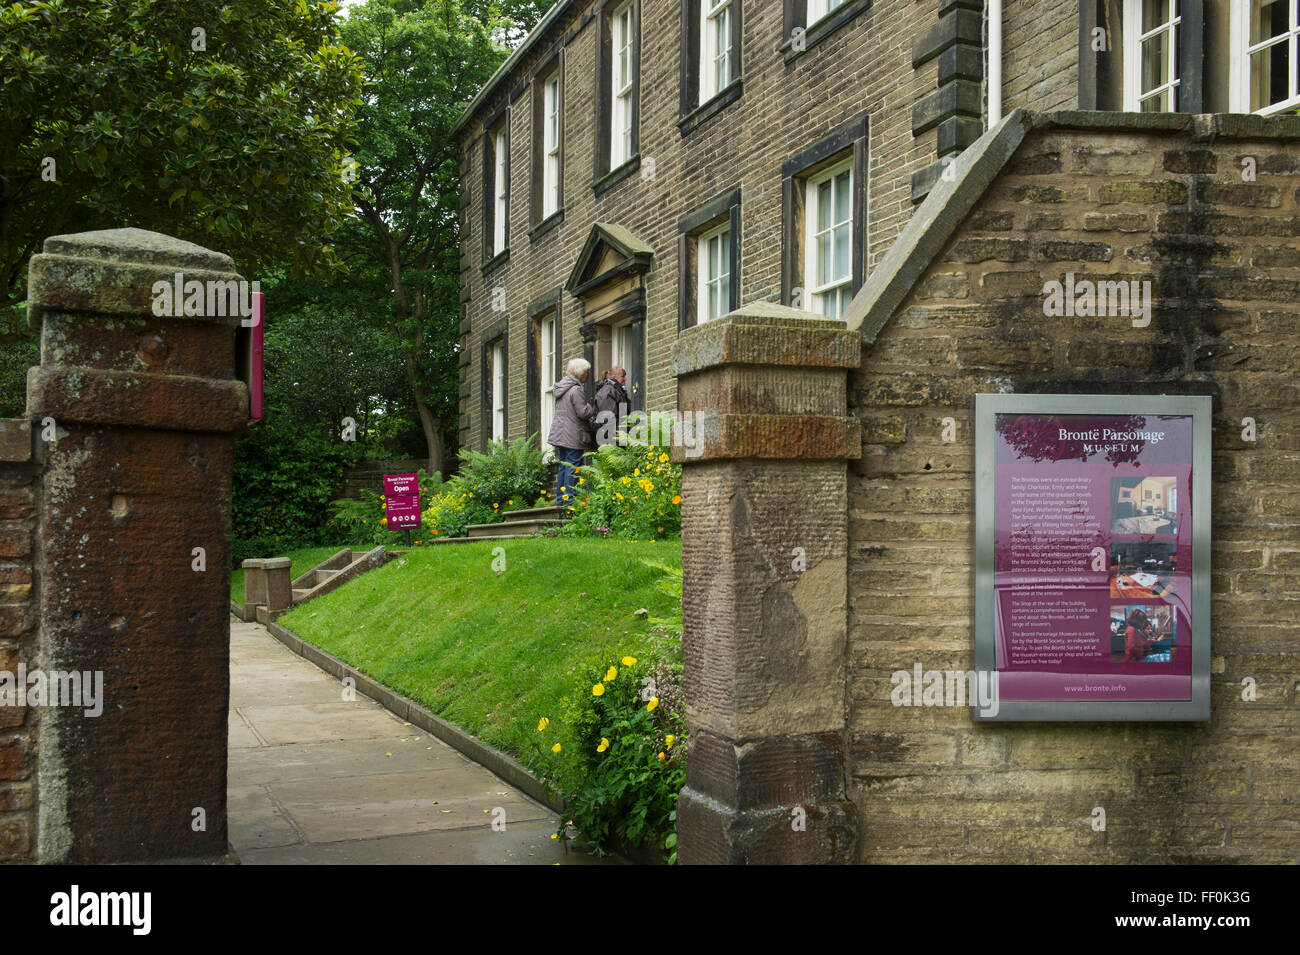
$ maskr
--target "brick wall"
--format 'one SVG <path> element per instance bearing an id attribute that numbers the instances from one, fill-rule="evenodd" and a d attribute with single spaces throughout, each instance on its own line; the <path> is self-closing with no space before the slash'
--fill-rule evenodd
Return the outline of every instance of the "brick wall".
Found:
<path id="1" fill-rule="evenodd" d="M 784 38 L 782 3 L 744 3 L 742 55 L 743 96 L 685 136 L 680 131 L 681 0 L 642 0 L 640 155 L 655 161 L 654 181 L 635 173 L 599 196 L 592 194 L 598 3 L 575 4 L 548 39 L 537 44 L 477 112 L 462 134 L 462 180 L 469 190 L 462 258 L 462 295 L 461 444 L 478 448 L 482 439 L 480 402 L 483 331 L 502 317 L 491 309 L 491 289 L 499 285 L 505 292 L 508 317 L 508 437 L 525 433 L 526 352 L 525 311 L 529 302 L 565 283 L 594 221 L 622 224 L 650 244 L 656 256 L 647 278 L 645 408 L 672 409 L 677 401 L 668 352 L 678 333 L 678 223 L 681 218 L 730 188 L 741 186 L 740 302 L 780 301 L 783 233 L 781 167 L 785 160 L 867 114 L 869 129 L 864 265 L 869 271 L 913 213 L 910 174 L 936 160 L 936 132 L 913 136 L 910 111 L 917 100 L 936 89 L 936 60 L 912 69 L 913 44 L 937 19 L 938 0 L 880 0 L 791 62 L 777 49 Z M 564 47 L 563 222 L 531 242 L 532 85 L 523 81 L 552 56 L 562 38 Z M 483 277 L 483 124 L 510 101 L 510 259 Z M 580 301 L 562 294 L 562 351 L 565 358 L 581 356 Z"/>
<path id="2" fill-rule="evenodd" d="M 36 467 L 32 462 L 32 433 L 27 421 L 0 418 L 0 670 L 16 675 L 21 662 L 33 669 L 37 664 L 37 636 L 33 568 L 33 553 L 39 484 Z M 36 836 L 36 746 L 38 709 L 0 705 L 0 864 L 34 860 Z"/>
<path id="3" fill-rule="evenodd" d="M 1300 490 L 1300 389 L 1295 372 L 1299 357 L 1300 122 L 1225 116 L 1202 138 L 1192 117 L 1143 118 L 1074 114 L 1056 128 L 1034 129 L 899 306 L 851 380 L 851 400 L 864 424 L 864 453 L 850 477 L 850 787 L 861 816 L 860 857 L 863 861 L 1026 862 L 1295 861 L 1300 850 Z M 1214 395 L 1212 719 L 1208 724 L 974 724 L 962 709 L 890 706 L 890 674 L 897 670 L 972 668 L 971 397 L 977 392 L 1184 393 Z M 1133 328 L 1129 318 L 1045 318 L 1042 285 L 1069 272 L 1152 280 L 1156 306 L 1149 328 Z M 956 444 L 940 440 L 945 415 L 959 422 Z M 1244 677 L 1258 681 L 1258 702 L 1240 699 Z M 1244 156 L 1257 159 L 1258 181 L 1242 182 Z M 1242 441 L 1242 418 L 1257 420 L 1258 441 Z M 1105 832 L 1090 826 L 1095 806 L 1108 814 Z"/>

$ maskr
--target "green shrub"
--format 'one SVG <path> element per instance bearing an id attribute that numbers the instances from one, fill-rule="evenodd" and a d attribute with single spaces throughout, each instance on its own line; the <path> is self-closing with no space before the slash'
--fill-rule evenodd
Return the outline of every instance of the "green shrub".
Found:
<path id="1" fill-rule="evenodd" d="M 247 557 L 267 557 L 310 546 L 340 543 L 337 529 L 328 526 L 329 502 L 343 482 L 346 468 L 355 462 L 359 453 L 351 443 L 331 441 L 323 431 L 292 432 L 287 426 L 269 427 L 259 425 L 237 441 L 232 479 L 232 560 L 236 567 Z"/>
<path id="2" fill-rule="evenodd" d="M 666 448 L 640 445 L 627 446 L 607 445 L 598 450 L 575 472 L 579 483 L 570 506 L 570 519 L 560 532 L 567 535 L 592 536 L 612 536 L 633 540 L 654 540 L 681 534 L 681 467 L 671 462 Z"/>
<path id="3" fill-rule="evenodd" d="M 460 452 L 461 471 L 443 486 L 442 493 L 427 499 L 422 512 L 422 523 L 431 538 L 465 537 L 468 525 L 501 521 L 505 512 L 529 508 L 542 496 L 546 470 L 540 450 L 534 445 L 535 435 L 510 442 L 491 442 L 487 454 L 463 448 Z"/>

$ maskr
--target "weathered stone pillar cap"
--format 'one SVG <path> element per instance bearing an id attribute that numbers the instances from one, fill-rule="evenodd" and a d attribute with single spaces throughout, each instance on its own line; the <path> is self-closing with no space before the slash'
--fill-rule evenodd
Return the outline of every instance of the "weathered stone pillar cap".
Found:
<path id="1" fill-rule="evenodd" d="M 743 306 L 718 319 L 685 330 L 672 347 L 673 374 L 680 377 L 723 365 L 733 364 L 812 368 L 855 368 L 860 364 L 861 336 L 849 330 L 843 321 L 822 318 L 806 311 L 770 303 L 761 302 Z"/>
<path id="2" fill-rule="evenodd" d="M 288 569 L 292 564 L 291 558 L 284 557 L 280 558 L 267 558 L 262 560 L 262 565 L 265 570 Z"/>
<path id="3" fill-rule="evenodd" d="M 261 558 L 246 558 L 241 563 L 241 567 L 245 569 L 265 569 L 265 564 L 266 560 Z"/>
<path id="4" fill-rule="evenodd" d="M 52 236 L 44 240 L 43 251 L 30 259 L 28 284 L 29 324 L 38 329 L 44 311 L 83 312 L 105 315 L 124 314 L 156 319 L 153 312 L 154 284 L 160 281 L 172 284 L 178 272 L 185 280 L 214 281 L 240 281 L 230 256 L 170 236 L 133 228 L 125 228 Z M 181 308 L 169 318 L 180 321 L 240 325 L 240 315 L 211 316 L 185 316 Z"/>

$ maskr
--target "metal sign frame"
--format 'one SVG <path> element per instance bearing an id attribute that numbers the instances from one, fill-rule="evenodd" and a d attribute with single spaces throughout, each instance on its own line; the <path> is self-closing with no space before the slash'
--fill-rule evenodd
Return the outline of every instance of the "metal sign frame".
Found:
<path id="1" fill-rule="evenodd" d="M 1186 700 L 1000 700 L 995 716 L 982 715 L 977 707 L 971 706 L 972 718 L 978 721 L 1199 721 L 1210 720 L 1211 598 L 1210 578 L 1212 397 L 1200 396 L 978 394 L 974 398 L 973 418 L 975 482 L 974 515 L 974 646 L 976 670 L 991 672 L 996 669 L 995 578 L 996 416 L 1007 414 L 1037 414 L 1058 416 L 1143 415 L 1189 416 L 1192 420 L 1191 474 L 1192 610 L 1191 698 Z"/>

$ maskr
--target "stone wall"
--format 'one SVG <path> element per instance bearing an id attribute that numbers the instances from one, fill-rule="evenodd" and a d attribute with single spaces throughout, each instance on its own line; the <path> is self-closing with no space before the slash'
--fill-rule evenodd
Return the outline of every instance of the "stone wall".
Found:
<path id="1" fill-rule="evenodd" d="M 36 601 L 33 548 L 40 487 L 37 466 L 33 460 L 33 435 L 29 422 L 19 419 L 0 419 L 0 671 L 16 674 L 21 663 L 31 668 L 37 665 Z M 30 861 L 34 855 L 36 836 L 36 772 L 38 708 L 0 706 L 0 863 Z"/>
<path id="2" fill-rule="evenodd" d="M 850 403 L 864 424 L 864 450 L 849 478 L 849 790 L 861 816 L 859 844 L 862 862 L 1294 862 L 1300 852 L 1300 490 L 1300 346 L 1300 149 L 1300 119 L 1077 113 L 1024 119 L 1025 137 L 932 258 L 910 257 L 920 274 L 905 279 L 877 337 L 869 315 L 861 367 L 850 379 Z M 982 392 L 1206 394 L 1214 396 L 1212 601 L 1212 721 L 1204 724 L 974 724 L 964 709 L 892 707 L 890 675 L 895 670 L 972 668 L 972 395 Z M 1150 327 L 1134 328 L 1130 317 L 1046 318 L 1042 285 L 1070 273 L 1152 281 L 1155 305 Z M 1258 681 L 1258 701 L 1242 701 L 1242 679 Z M 944 444 L 942 418 L 957 420 L 957 441 Z M 1090 826 L 1095 806 L 1108 815 L 1105 832 Z M 1254 159 L 1258 179 L 1243 182 L 1244 158 Z M 1243 420 L 1256 421 L 1257 441 L 1243 441 Z M 937 228 L 946 212 L 918 218 Z M 964 185 L 947 198 L 957 209 Z"/>
<path id="3" fill-rule="evenodd" d="M 1008 0 L 1004 5 L 1003 40 L 1003 77 L 1002 116 L 1019 107 L 1045 111 L 1076 108 L 1079 86 L 1079 59 L 1080 3 L 1073 0 Z M 1081 0 L 1092 4 L 1096 0 Z"/>

